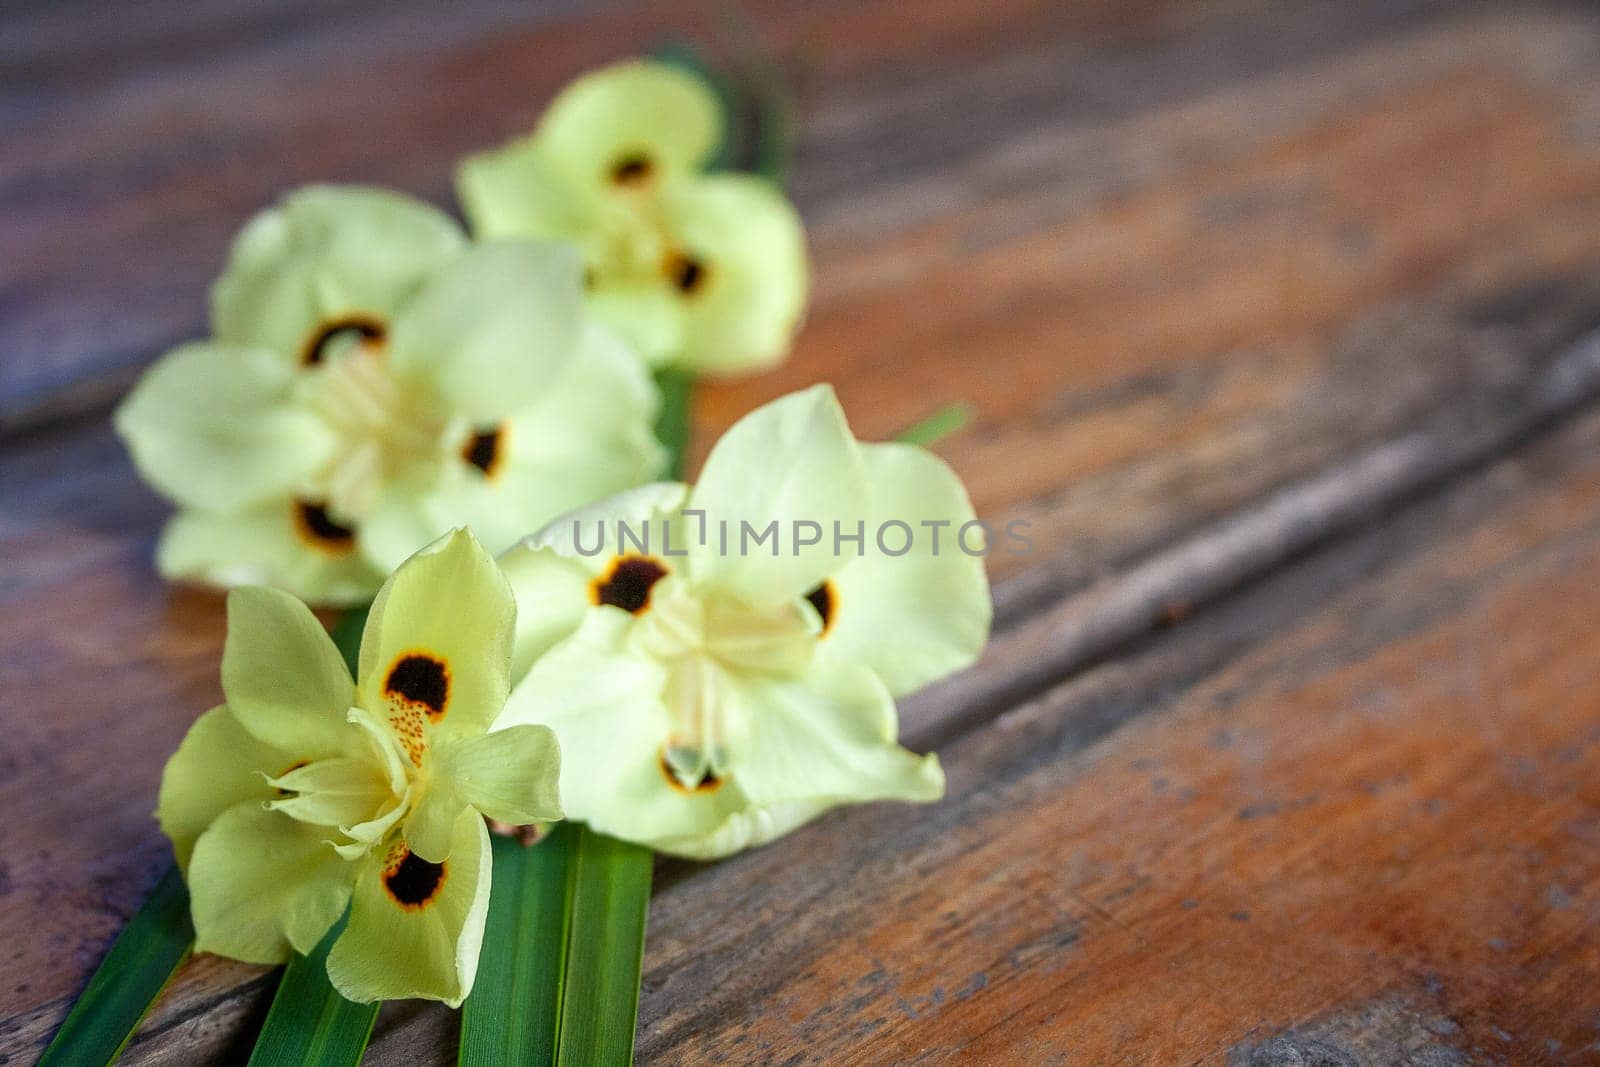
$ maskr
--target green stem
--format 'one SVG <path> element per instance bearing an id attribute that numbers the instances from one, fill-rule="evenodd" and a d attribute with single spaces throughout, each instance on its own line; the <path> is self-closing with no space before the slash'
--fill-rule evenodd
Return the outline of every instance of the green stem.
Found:
<path id="1" fill-rule="evenodd" d="M 119 1056 L 149 1008 L 192 949 L 194 933 L 190 917 L 188 894 L 179 871 L 173 866 L 162 876 L 139 910 L 121 932 L 39 1061 L 47 1067 L 62 1065 L 110 1064 Z"/>
<path id="2" fill-rule="evenodd" d="M 329 983 L 326 964 L 328 953 L 346 923 L 339 921 L 310 955 L 293 957 L 286 966 L 268 1014 L 250 1058 L 250 1067 L 335 1067 L 359 1064 L 369 1039 L 380 1004 L 357 1004 L 344 998 Z"/>

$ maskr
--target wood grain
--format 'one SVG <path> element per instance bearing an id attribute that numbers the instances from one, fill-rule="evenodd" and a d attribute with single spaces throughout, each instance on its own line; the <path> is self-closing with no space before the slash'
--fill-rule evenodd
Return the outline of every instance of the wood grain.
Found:
<path id="1" fill-rule="evenodd" d="M 981 666 L 905 708 L 912 739 L 945 752 L 952 798 L 936 808 L 852 811 L 727 864 L 662 866 L 648 956 L 640 1054 L 648 1062 L 949 1059 L 1004 1062 L 1583 1062 L 1600 942 L 1588 933 L 1596 888 L 1594 606 L 1563 592 L 1595 586 L 1595 331 L 1600 310 L 1600 14 L 1575 6 L 1467 7 L 1438 3 L 927 3 L 909 20 L 899 4 L 752 5 L 750 15 L 798 89 L 801 141 L 795 191 L 813 236 L 817 300 L 793 360 L 770 376 L 706 387 L 697 414 L 697 452 L 751 405 L 817 379 L 834 381 L 861 435 L 881 438 L 953 398 L 974 404 L 978 423 L 942 446 L 989 521 L 1030 520 L 1034 552 L 992 558 L 1002 628 Z M 77 3 L 6 10 L 0 51 L 0 268 L 0 691 L 5 691 L 0 894 L 0 1057 L 32 1059 L 168 854 L 149 816 L 160 766 L 192 718 L 219 698 L 220 599 L 161 585 L 147 562 L 165 508 L 137 483 L 102 417 L 135 373 L 164 347 L 203 329 L 203 290 L 241 219 L 291 186 L 314 178 L 386 183 L 446 203 L 453 159 L 529 125 L 547 95 L 575 72 L 682 32 L 710 39 L 717 24 L 693 4 L 543 11 L 476 0 L 441 15 L 429 4 L 193 6 L 158 0 L 128 29 Z M 262 970 L 204 957 L 187 966 L 128 1051 L 130 1063 L 238 1059 L 272 988 Z M 455 1016 L 429 1005 L 386 1007 L 372 1062 L 448 1062 Z"/>

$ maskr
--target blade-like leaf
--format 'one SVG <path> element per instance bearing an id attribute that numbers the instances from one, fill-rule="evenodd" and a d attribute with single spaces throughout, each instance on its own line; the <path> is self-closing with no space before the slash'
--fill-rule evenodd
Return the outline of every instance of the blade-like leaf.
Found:
<path id="1" fill-rule="evenodd" d="M 971 421 L 972 409 L 966 404 L 950 404 L 918 421 L 895 436 L 894 441 L 929 448 L 945 438 L 961 430 Z"/>
<path id="2" fill-rule="evenodd" d="M 531 846 L 497 834 L 492 840 L 494 868 L 486 933 L 472 994 L 463 1005 L 459 1054 L 461 1067 L 494 1067 L 501 1064 L 549 1064 L 555 1061 L 567 940 L 568 906 L 578 830 L 571 824 L 557 824 L 543 841 Z"/>
<path id="3" fill-rule="evenodd" d="M 693 377 L 683 371 L 668 368 L 657 372 L 656 380 L 662 399 L 662 406 L 657 420 L 656 435 L 666 449 L 669 457 L 666 478 L 683 479 L 685 472 L 686 453 L 688 445 Z"/>
<path id="4" fill-rule="evenodd" d="M 363 1005 L 348 1001 L 333 988 L 327 976 L 326 961 L 332 945 L 346 925 L 342 918 L 309 956 L 295 956 L 286 966 L 265 1022 L 249 1060 L 251 1067 L 333 1067 L 359 1065 L 380 1006 L 376 1003 Z"/>
<path id="5" fill-rule="evenodd" d="M 787 189 L 791 172 L 794 153 L 793 107 L 789 92 L 775 66 L 769 62 L 762 62 L 754 74 L 756 81 L 754 96 L 755 122 L 751 170 L 767 179 L 780 189 Z"/>
<path id="6" fill-rule="evenodd" d="M 650 848 L 601 835 L 585 827 L 578 831 L 557 1063 L 562 1066 L 627 1064 L 632 1061 L 653 860 Z"/>
<path id="7" fill-rule="evenodd" d="M 139 910 L 123 930 L 61 1026 L 39 1063 L 51 1067 L 62 1065 L 110 1064 L 117 1058 L 149 1008 L 192 947 L 194 937 L 187 890 L 176 866 L 165 872 Z"/>
<path id="8" fill-rule="evenodd" d="M 350 609 L 341 615 L 330 628 L 330 635 L 345 661 L 353 677 L 356 675 L 360 647 L 365 625 L 370 609 L 370 605 Z"/>

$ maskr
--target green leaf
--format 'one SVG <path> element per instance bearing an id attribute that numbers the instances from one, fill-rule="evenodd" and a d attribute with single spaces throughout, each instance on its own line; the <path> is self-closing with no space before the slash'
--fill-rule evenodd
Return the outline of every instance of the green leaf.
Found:
<path id="1" fill-rule="evenodd" d="M 342 997 L 328 981 L 326 962 L 331 946 L 344 929 L 345 919 L 339 920 L 309 956 L 296 956 L 287 964 L 265 1022 L 248 1063 L 253 1067 L 332 1067 L 359 1064 L 378 1013 L 379 1003 L 357 1004 Z"/>
<path id="2" fill-rule="evenodd" d="M 492 1067 L 499 1064 L 550 1064 L 555 1060 L 568 932 L 568 908 L 578 831 L 571 823 L 557 824 L 543 841 L 531 846 L 501 835 L 493 836 L 493 878 L 486 932 L 473 991 L 463 1006 L 459 1052 L 461 1067 Z"/>
<path id="3" fill-rule="evenodd" d="M 779 72 L 773 64 L 764 61 L 753 75 L 757 80 L 755 98 L 755 131 L 751 170 L 769 180 L 780 189 L 787 189 L 792 168 L 795 142 L 792 100 Z"/>
<path id="4" fill-rule="evenodd" d="M 586 828 L 579 829 L 570 910 L 567 962 L 561 1013 L 557 1062 L 561 1066 L 626 1064 L 632 1061 L 653 861 L 651 849 L 602 835 Z"/>
<path id="5" fill-rule="evenodd" d="M 675 480 L 683 479 L 690 428 L 691 399 L 693 379 L 690 373 L 667 367 L 656 374 L 656 382 L 661 394 L 662 404 L 656 427 L 656 435 L 668 452 L 668 470 L 665 477 Z"/>
<path id="6" fill-rule="evenodd" d="M 356 675 L 361 642 L 367 618 L 370 608 L 369 604 L 365 606 L 351 609 L 342 614 L 330 628 L 330 635 L 344 659 L 353 679 Z"/>
<path id="7" fill-rule="evenodd" d="M 176 866 L 164 874 L 136 914 L 120 934 L 39 1061 L 42 1066 L 108 1064 L 118 1057 L 147 1011 L 191 949 L 194 937 L 186 887 Z"/>
<path id="8" fill-rule="evenodd" d="M 972 419 L 972 410 L 967 404 L 950 404 L 918 421 L 895 436 L 894 441 L 930 448 L 938 442 L 964 428 Z"/>

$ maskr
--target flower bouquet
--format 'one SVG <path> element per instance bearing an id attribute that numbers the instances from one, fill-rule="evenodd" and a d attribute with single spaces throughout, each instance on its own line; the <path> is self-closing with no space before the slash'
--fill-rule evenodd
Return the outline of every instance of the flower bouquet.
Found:
<path id="1" fill-rule="evenodd" d="M 45 1055 L 45 1063 L 109 1062 L 184 955 L 201 951 L 285 968 L 251 1062 L 358 1063 L 381 1001 L 420 997 L 462 1008 L 461 1063 L 627 1062 L 631 1057 L 654 854 L 709 860 L 769 842 L 840 804 L 938 800 L 945 786 L 938 759 L 898 745 L 895 700 L 972 663 L 989 634 L 986 533 L 956 475 L 924 447 L 960 420 L 946 411 L 888 444 L 857 441 L 830 386 L 798 391 L 750 412 L 717 442 L 691 485 L 682 479 L 693 380 L 767 368 L 785 356 L 802 316 L 809 278 L 801 224 L 771 165 L 786 137 L 766 107 L 756 174 L 730 168 L 730 110 L 744 103 L 696 65 L 644 59 L 589 73 L 560 93 L 530 135 L 462 162 L 457 187 L 469 230 L 435 208 L 380 189 L 318 186 L 295 192 L 245 225 L 211 294 L 211 337 L 166 354 L 118 410 L 117 425 L 143 477 L 177 506 L 156 551 L 163 576 L 228 589 L 221 705 L 201 714 L 166 767 L 156 811 L 176 863 L 123 933 Z M 339 609 L 331 634 L 311 609 Z"/>

